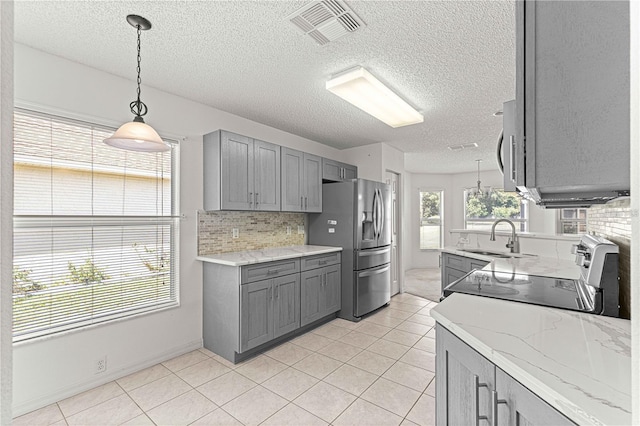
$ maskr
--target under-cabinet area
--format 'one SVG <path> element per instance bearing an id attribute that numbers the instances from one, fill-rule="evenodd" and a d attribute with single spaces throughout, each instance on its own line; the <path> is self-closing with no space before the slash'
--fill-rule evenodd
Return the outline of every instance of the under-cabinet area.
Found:
<path id="1" fill-rule="evenodd" d="M 267 249 L 262 251 L 231 253 L 214 256 L 200 256 L 198 260 L 203 260 L 203 325 L 204 347 L 234 363 L 245 359 L 270 346 L 302 333 L 335 317 L 340 308 L 341 286 L 341 248 L 320 246 L 298 246 L 285 248 Z"/>
<path id="2" fill-rule="evenodd" d="M 481 269 L 491 262 L 466 257 L 443 252 L 441 254 L 441 288 L 444 292 L 444 288 L 455 281 L 461 278 L 472 270 L 475 269 Z"/>

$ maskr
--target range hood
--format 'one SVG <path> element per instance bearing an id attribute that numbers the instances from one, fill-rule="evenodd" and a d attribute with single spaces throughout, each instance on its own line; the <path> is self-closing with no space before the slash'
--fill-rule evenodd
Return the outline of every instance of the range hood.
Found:
<path id="1" fill-rule="evenodd" d="M 545 208 L 587 208 L 594 205 L 607 203 L 620 197 L 629 196 L 630 192 L 628 190 L 618 191 L 587 191 L 564 193 L 544 193 L 535 188 L 518 187 L 517 190 L 523 197 L 533 201 L 538 205 Z"/>

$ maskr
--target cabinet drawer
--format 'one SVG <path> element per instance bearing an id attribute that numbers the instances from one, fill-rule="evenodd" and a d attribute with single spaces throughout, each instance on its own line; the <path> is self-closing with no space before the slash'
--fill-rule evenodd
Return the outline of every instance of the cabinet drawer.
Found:
<path id="1" fill-rule="evenodd" d="M 477 269 L 481 269 L 485 267 L 489 262 L 478 260 L 470 260 L 470 270 Z"/>
<path id="2" fill-rule="evenodd" d="M 300 259 L 290 259 L 292 260 L 287 260 L 263 263 L 242 267 L 241 276 L 242 284 L 283 276 L 300 272 Z"/>
<path id="3" fill-rule="evenodd" d="M 305 271 L 317 268 L 340 263 L 341 259 L 339 251 L 331 253 L 313 256 L 305 257 L 301 259 L 302 264 L 301 267 L 302 271 Z"/>
<path id="4" fill-rule="evenodd" d="M 443 258 L 444 266 L 448 268 L 453 268 L 458 270 L 465 271 L 468 269 L 468 263 L 467 265 L 468 260 L 467 258 L 446 253 L 443 253 Z"/>

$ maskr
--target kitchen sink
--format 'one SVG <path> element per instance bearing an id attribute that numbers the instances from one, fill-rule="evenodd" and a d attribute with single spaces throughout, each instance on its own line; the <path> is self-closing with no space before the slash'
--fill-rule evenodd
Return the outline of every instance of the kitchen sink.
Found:
<path id="1" fill-rule="evenodd" d="M 483 249 L 478 249 L 467 248 L 463 249 L 457 249 L 464 252 L 465 252 L 483 255 L 500 258 L 528 257 L 532 257 L 537 255 L 518 253 L 514 253 L 500 252 Z"/>

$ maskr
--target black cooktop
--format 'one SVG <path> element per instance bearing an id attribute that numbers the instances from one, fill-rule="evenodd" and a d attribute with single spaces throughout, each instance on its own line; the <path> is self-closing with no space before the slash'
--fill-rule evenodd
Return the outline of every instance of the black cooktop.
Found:
<path id="1" fill-rule="evenodd" d="M 461 293 L 547 306 L 586 312 L 590 312 L 587 306 L 592 305 L 592 301 L 583 300 L 586 295 L 581 291 L 580 286 L 585 286 L 578 280 L 564 279 L 523 274 L 487 271 L 481 270 L 474 270 L 445 288 L 442 297 L 446 297 L 453 293 Z"/>

